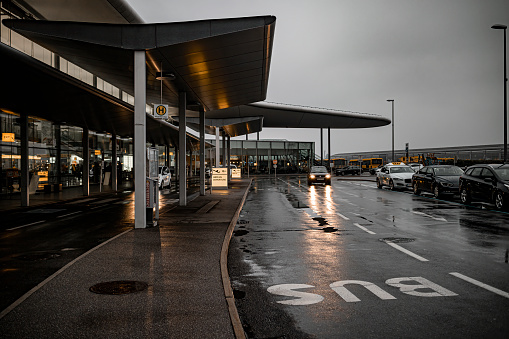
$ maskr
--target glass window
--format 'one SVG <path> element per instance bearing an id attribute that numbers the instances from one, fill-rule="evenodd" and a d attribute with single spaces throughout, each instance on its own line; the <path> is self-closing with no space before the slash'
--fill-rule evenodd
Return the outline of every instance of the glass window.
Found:
<path id="1" fill-rule="evenodd" d="M 489 169 L 487 168 L 483 168 L 481 173 L 481 177 L 486 178 L 492 178 L 494 177 L 494 173 Z"/>
<path id="2" fill-rule="evenodd" d="M 478 167 L 477 167 L 473 169 L 472 170 L 470 174 L 471 176 L 475 177 L 479 177 L 481 176 L 481 172 L 482 168 Z"/>

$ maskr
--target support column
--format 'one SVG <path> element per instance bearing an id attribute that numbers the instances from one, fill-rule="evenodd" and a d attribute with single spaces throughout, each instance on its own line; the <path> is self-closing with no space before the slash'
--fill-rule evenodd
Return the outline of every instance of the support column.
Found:
<path id="1" fill-rule="evenodd" d="M 199 119 L 200 141 L 199 162 L 200 160 L 200 195 L 205 195 L 205 114 L 203 106 L 200 106 L 199 115 L 200 113 Z"/>
<path id="2" fill-rule="evenodd" d="M 179 150 L 177 146 L 175 148 L 175 167 L 174 171 L 175 179 L 175 183 L 177 183 L 179 179 Z"/>
<path id="3" fill-rule="evenodd" d="M 117 138 L 115 133 L 113 133 L 112 136 L 112 154 L 111 175 L 112 189 L 115 193 L 117 191 L 118 187 L 117 182 L 118 184 L 117 171 Z"/>
<path id="4" fill-rule="evenodd" d="M 134 51 L 134 98 L 135 102 L 134 121 L 134 176 L 135 198 L 135 228 L 146 228 L 147 224 L 146 215 L 147 217 L 146 206 L 146 164 L 147 160 L 146 149 L 146 60 L 145 50 L 141 51 Z"/>
<path id="5" fill-rule="evenodd" d="M 82 155 L 83 159 L 82 172 L 83 196 L 89 196 L 90 193 L 89 188 L 89 180 L 90 166 L 89 162 L 90 162 L 89 139 L 89 132 L 88 128 L 83 128 L 82 135 L 82 150 L 83 148 Z"/>
<path id="6" fill-rule="evenodd" d="M 215 141 L 215 162 L 214 166 L 217 167 L 219 167 L 220 158 L 219 147 L 219 127 L 215 127 L 216 136 Z"/>
<path id="7" fill-rule="evenodd" d="M 320 163 L 323 167 L 323 156 L 324 158 L 323 149 L 323 128 L 320 128 L 320 136 L 321 152 L 321 156 Z"/>
<path id="8" fill-rule="evenodd" d="M 29 206 L 29 153 L 28 144 L 29 140 L 28 135 L 28 116 L 22 113 L 20 116 L 21 157 L 21 180 L 20 184 L 21 192 L 21 206 L 24 207 Z"/>
<path id="9" fill-rule="evenodd" d="M 62 175 L 61 152 L 61 126 L 59 125 L 55 125 L 55 130 L 56 136 L 55 134 L 56 148 L 56 166 L 57 172 L 56 170 L 57 176 L 57 184 L 61 184 L 62 182 Z"/>
<path id="10" fill-rule="evenodd" d="M 330 169 L 328 170 L 332 170 L 330 166 L 331 160 L 331 140 L 330 127 L 328 127 L 328 163 L 330 163 L 326 166 Z"/>
<path id="11" fill-rule="evenodd" d="M 179 206 L 187 206 L 187 188 L 186 183 L 187 179 L 186 164 L 186 104 L 186 92 L 179 92 Z"/>
<path id="12" fill-rule="evenodd" d="M 230 135 L 227 135 L 227 142 L 226 157 L 227 175 L 227 183 L 229 186 L 231 179 L 230 160 L 231 157 L 230 154 L 231 149 L 230 144 Z"/>
<path id="13" fill-rule="evenodd" d="M 226 137 L 225 139 L 226 134 L 224 130 L 222 132 L 222 139 L 221 156 L 221 164 L 223 167 L 226 166 L 226 151 L 225 153 L 226 147 Z"/>

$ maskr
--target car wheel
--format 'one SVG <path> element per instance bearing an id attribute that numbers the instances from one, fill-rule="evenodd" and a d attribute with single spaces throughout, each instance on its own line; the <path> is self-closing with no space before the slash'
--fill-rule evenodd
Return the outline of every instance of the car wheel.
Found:
<path id="1" fill-rule="evenodd" d="M 395 190 L 395 186 L 393 180 L 390 180 L 389 185 L 390 189 L 394 191 Z"/>
<path id="2" fill-rule="evenodd" d="M 460 199 L 463 204 L 470 204 L 471 200 L 471 198 L 470 194 L 466 188 L 462 188 L 460 192 Z"/>
<path id="3" fill-rule="evenodd" d="M 439 198 L 441 193 L 440 190 L 439 186 L 438 185 L 434 185 L 433 190 L 433 194 L 435 198 Z"/>
<path id="4" fill-rule="evenodd" d="M 420 195 L 421 191 L 418 186 L 417 182 L 414 182 L 413 187 L 413 191 L 415 195 Z"/>
<path id="5" fill-rule="evenodd" d="M 504 200 L 504 196 L 502 192 L 499 191 L 495 193 L 494 200 L 495 205 L 498 210 L 502 210 L 506 208 L 506 204 Z"/>
<path id="6" fill-rule="evenodd" d="M 340 175 L 343 176 L 346 174 L 344 172 L 340 172 Z"/>
<path id="7" fill-rule="evenodd" d="M 377 181 L 377 188 L 382 189 L 383 186 L 381 181 L 378 177 L 376 183 Z"/>

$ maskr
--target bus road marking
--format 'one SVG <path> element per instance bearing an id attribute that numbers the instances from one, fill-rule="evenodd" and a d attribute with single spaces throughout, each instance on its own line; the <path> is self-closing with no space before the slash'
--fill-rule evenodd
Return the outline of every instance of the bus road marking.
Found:
<path id="1" fill-rule="evenodd" d="M 34 225 L 46 222 L 46 220 L 41 220 L 43 221 L 39 221 L 24 225 L 19 226 L 12 228 L 7 229 L 7 231 L 15 230 L 18 229 Z"/>

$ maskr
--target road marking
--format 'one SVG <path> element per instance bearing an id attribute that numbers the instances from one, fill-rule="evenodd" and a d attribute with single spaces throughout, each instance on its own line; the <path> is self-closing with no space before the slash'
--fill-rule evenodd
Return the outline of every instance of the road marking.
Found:
<path id="1" fill-rule="evenodd" d="M 317 218 L 321 217 L 321 215 L 317 213 L 313 210 L 310 208 L 302 208 L 301 210 L 305 212 L 310 216 L 313 218 L 319 217 Z"/>
<path id="2" fill-rule="evenodd" d="M 470 283 L 485 289 L 489 291 L 509 299 L 509 293 L 506 292 L 481 282 L 456 272 L 451 272 L 453 273 L 448 273 L 450 274 L 465 281 L 470 282 Z"/>
<path id="3" fill-rule="evenodd" d="M 294 291 L 297 289 L 313 288 L 313 285 L 301 284 L 282 284 L 269 287 L 267 291 L 272 294 L 290 297 L 295 297 L 295 299 L 277 301 L 277 303 L 288 305 L 308 305 L 315 304 L 321 302 L 324 298 L 323 296 L 311 293 L 306 292 Z"/>
<path id="4" fill-rule="evenodd" d="M 86 198 L 88 199 L 83 199 L 67 203 L 70 204 L 79 204 L 89 201 L 97 199 L 95 198 Z"/>
<path id="5" fill-rule="evenodd" d="M 412 211 L 412 213 L 419 215 L 420 215 L 434 219 L 434 220 L 447 222 L 448 221 L 444 218 L 440 217 L 435 217 L 431 215 L 421 212 L 417 211 Z"/>
<path id="6" fill-rule="evenodd" d="M 59 216 L 56 218 L 62 218 L 73 215 L 81 213 L 83 211 L 76 211 L 78 212 L 74 212 Z"/>
<path id="7" fill-rule="evenodd" d="M 404 248 L 390 241 L 386 241 L 384 242 L 396 249 L 408 255 L 413 257 L 418 260 L 423 262 L 430 261 L 426 259 Z"/>
<path id="8" fill-rule="evenodd" d="M 339 213 L 336 213 L 336 214 L 345 220 L 351 220 L 349 218 Z"/>
<path id="9" fill-rule="evenodd" d="M 101 204 L 109 202 L 118 200 L 118 198 L 111 198 L 109 199 L 101 200 L 91 203 L 92 205 Z"/>
<path id="10" fill-rule="evenodd" d="M 354 225 L 366 232 L 370 234 L 376 234 L 376 233 L 371 231 L 357 223 L 354 223 Z"/>
<path id="11" fill-rule="evenodd" d="M 8 229 L 6 230 L 9 231 L 14 230 L 30 226 L 46 222 L 46 220 L 41 220 L 43 221 L 39 221 L 32 223 L 20 226 Z"/>

